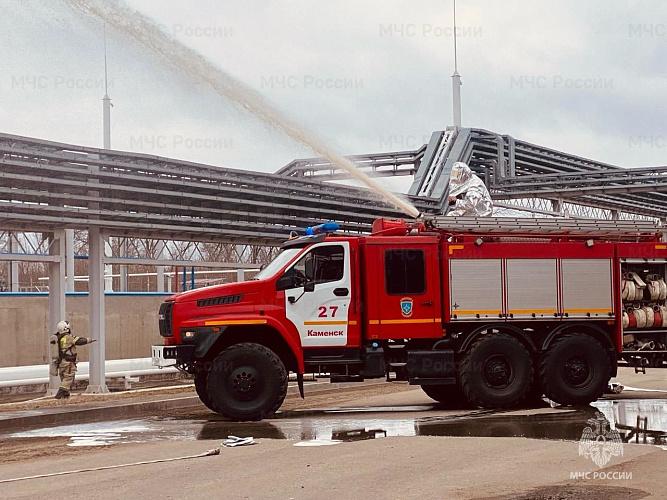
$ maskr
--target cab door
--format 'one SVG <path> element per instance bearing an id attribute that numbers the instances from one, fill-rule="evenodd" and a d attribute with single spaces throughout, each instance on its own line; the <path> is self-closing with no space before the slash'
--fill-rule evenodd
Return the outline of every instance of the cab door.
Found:
<path id="1" fill-rule="evenodd" d="M 349 241 L 336 241 L 319 243 L 310 248 L 298 261 L 285 271 L 285 276 L 294 276 L 296 285 L 285 290 L 285 302 L 286 318 L 297 328 L 303 348 L 318 347 L 349 346 L 351 342 L 358 345 L 359 339 L 358 313 L 351 308 L 353 297 L 353 288 L 351 276 L 351 250 Z"/>
<path id="2" fill-rule="evenodd" d="M 376 295 L 369 302 L 369 312 L 368 319 L 370 338 L 390 339 L 442 337 L 440 287 L 439 257 L 437 240 L 433 238 L 410 237 L 409 242 L 373 244 L 369 246 L 369 256 L 375 264 L 376 288 L 368 295 Z"/>

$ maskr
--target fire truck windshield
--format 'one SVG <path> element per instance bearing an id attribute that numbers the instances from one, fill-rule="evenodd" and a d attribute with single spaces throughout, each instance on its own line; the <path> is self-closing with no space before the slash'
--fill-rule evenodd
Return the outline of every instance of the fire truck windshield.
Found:
<path id="1" fill-rule="evenodd" d="M 303 247 L 299 248 L 288 248 L 283 250 L 263 269 L 254 277 L 251 279 L 256 280 L 268 279 L 272 277 L 298 254 L 303 250 Z"/>

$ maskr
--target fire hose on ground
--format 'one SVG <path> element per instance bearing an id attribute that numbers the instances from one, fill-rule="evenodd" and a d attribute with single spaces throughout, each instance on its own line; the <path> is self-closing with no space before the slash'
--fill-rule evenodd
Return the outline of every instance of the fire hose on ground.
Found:
<path id="1" fill-rule="evenodd" d="M 134 466 L 169 462 L 192 459 L 218 455 L 220 454 L 220 448 L 215 448 L 199 454 L 180 457 L 161 459 L 124 464 L 83 469 L 53 473 L 36 475 L 0 480 L 0 483 L 7 483 L 33 479 L 34 479 L 66 475 L 97 471 L 114 469 Z"/>

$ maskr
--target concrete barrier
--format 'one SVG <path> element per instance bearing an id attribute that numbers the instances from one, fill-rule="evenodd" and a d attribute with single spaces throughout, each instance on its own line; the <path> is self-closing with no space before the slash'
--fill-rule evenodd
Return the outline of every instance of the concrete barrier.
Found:
<path id="1" fill-rule="evenodd" d="M 52 332 L 48 331 L 48 294 L 0 294 L 0 367 L 12 367 L 30 365 L 45 365 L 50 361 L 48 339 Z M 151 345 L 162 343 L 158 328 L 158 307 L 164 300 L 167 294 L 154 294 L 112 293 L 106 295 L 106 357 L 110 360 L 144 358 L 151 355 Z M 71 322 L 74 335 L 88 336 L 88 296 L 84 293 L 67 294 L 66 303 L 66 319 Z M 80 362 L 88 362 L 88 349 L 83 347 L 78 349 Z"/>

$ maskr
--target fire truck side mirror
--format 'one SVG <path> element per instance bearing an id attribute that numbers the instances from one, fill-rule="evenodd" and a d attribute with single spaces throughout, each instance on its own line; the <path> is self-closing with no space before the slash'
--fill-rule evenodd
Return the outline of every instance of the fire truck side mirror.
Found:
<path id="1" fill-rule="evenodd" d="M 294 276 L 286 274 L 282 276 L 277 280 L 276 285 L 276 290 L 279 291 L 297 287 L 296 286 Z"/>
<path id="2" fill-rule="evenodd" d="M 304 292 L 314 292 L 315 290 L 315 282 L 313 281 L 309 281 L 304 284 Z"/>

